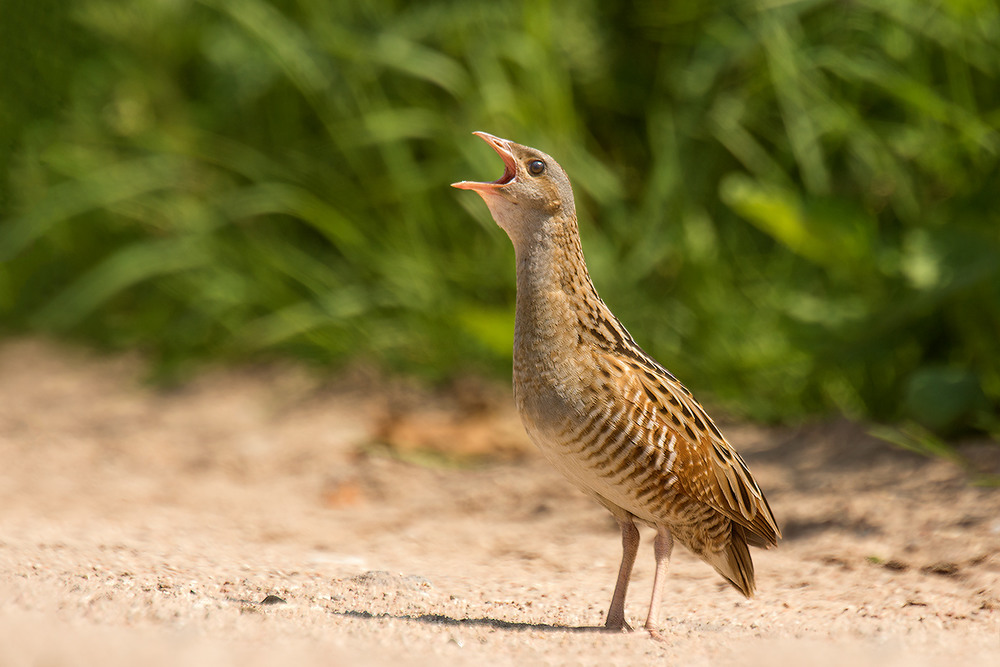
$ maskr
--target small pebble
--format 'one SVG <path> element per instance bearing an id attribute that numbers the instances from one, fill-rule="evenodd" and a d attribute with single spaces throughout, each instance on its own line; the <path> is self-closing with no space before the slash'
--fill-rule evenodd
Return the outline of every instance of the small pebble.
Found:
<path id="1" fill-rule="evenodd" d="M 275 595 L 271 595 L 269 594 L 262 600 L 260 604 L 264 605 L 287 604 L 286 600 L 283 599 Z"/>

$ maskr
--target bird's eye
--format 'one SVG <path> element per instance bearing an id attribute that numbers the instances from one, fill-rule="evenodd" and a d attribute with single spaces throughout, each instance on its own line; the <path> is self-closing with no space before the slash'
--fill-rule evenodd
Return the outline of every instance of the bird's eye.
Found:
<path id="1" fill-rule="evenodd" d="M 529 162 L 527 166 L 529 173 L 535 176 L 541 175 L 545 170 L 545 163 L 541 160 L 536 159 Z"/>

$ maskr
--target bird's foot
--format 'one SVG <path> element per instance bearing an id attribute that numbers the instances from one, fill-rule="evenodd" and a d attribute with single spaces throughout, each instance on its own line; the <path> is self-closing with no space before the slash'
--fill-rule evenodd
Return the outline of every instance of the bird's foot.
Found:
<path id="1" fill-rule="evenodd" d="M 655 627 L 651 627 L 647 625 L 644 629 L 649 633 L 650 638 L 656 641 L 664 643 L 669 643 L 668 639 L 657 629 Z"/>
<path id="2" fill-rule="evenodd" d="M 607 632 L 628 633 L 633 631 L 633 628 L 623 618 L 619 619 L 613 619 L 609 618 L 605 624 L 605 629 Z"/>

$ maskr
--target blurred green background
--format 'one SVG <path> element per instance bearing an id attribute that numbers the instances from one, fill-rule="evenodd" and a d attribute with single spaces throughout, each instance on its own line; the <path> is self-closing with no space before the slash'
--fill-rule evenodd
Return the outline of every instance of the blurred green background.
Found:
<path id="1" fill-rule="evenodd" d="M 584 246 L 596 286 L 638 341 L 707 401 L 753 419 L 788 421 L 833 413 L 924 428 L 946 435 L 1000 430 L 1000 9 L 991 0 L 841 0 L 733 2 L 513 2 L 275 0 L 2 0 L 0 43 L 0 322 L 4 333 L 48 332 L 114 348 L 139 348 L 155 359 L 161 378 L 177 378 L 206 361 L 288 356 L 334 367 L 357 360 L 435 381 L 466 373 L 509 374 L 514 294 L 513 252 L 478 197 L 447 187 L 453 180 L 497 178 L 502 163 L 471 131 L 484 130 L 545 150 L 561 162 L 575 183 Z"/>

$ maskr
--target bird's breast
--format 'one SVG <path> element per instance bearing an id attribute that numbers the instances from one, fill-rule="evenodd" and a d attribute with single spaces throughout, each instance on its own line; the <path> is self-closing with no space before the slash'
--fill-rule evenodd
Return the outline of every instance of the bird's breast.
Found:
<path id="1" fill-rule="evenodd" d="M 599 497 L 606 504 L 622 508 L 638 518 L 651 523 L 673 521 L 678 509 L 675 467 L 679 445 L 676 434 L 664 425 L 654 422 L 638 412 L 626 400 L 595 388 L 593 377 L 584 383 L 578 380 L 592 375 L 592 371 L 580 367 L 575 378 L 569 379 L 559 370 L 561 363 L 552 363 L 516 365 L 515 397 L 522 421 L 530 438 L 551 463 L 578 487 Z"/>

